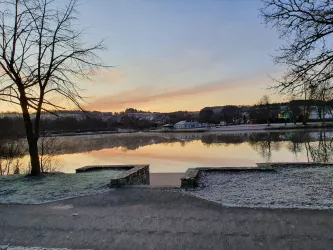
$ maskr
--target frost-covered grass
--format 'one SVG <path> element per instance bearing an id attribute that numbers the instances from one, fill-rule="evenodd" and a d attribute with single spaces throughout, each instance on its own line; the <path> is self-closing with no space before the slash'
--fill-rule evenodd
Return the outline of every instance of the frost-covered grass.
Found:
<path id="1" fill-rule="evenodd" d="M 219 203 L 226 206 L 239 207 L 293 208 L 326 209 L 333 209 L 333 167 L 289 167 L 277 169 L 277 172 L 205 172 L 201 173 L 200 180 L 200 188 L 189 191 L 193 195 Z"/>
<path id="2" fill-rule="evenodd" d="M 60 173 L 48 174 L 38 177 L 29 177 L 21 175 L 3 176 L 0 177 L 0 203 L 36 204 L 72 197 L 98 193 L 109 189 L 107 186 L 111 178 L 116 178 L 124 171 L 110 170 L 99 171 L 74 174 L 66 174 Z"/>

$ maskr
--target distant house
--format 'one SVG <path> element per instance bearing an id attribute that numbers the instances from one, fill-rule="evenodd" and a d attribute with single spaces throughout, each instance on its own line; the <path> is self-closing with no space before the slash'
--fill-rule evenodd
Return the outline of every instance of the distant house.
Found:
<path id="1" fill-rule="evenodd" d="M 0 116 L 0 118 L 8 118 L 12 119 L 17 118 L 21 118 L 22 116 L 21 114 L 17 113 L 1 113 Z"/>
<path id="2" fill-rule="evenodd" d="M 161 127 L 168 128 L 174 128 L 174 125 L 170 124 L 166 124 Z"/>
<path id="3" fill-rule="evenodd" d="M 84 112 L 80 111 L 57 111 L 53 114 L 44 112 L 41 114 L 41 119 L 46 120 L 55 120 L 59 118 L 73 118 L 77 120 L 81 120 L 85 118 L 86 116 Z M 30 115 L 32 116 L 30 117 L 34 118 L 36 117 L 36 113 Z M 55 114 L 57 115 L 54 115 Z"/>
<path id="4" fill-rule="evenodd" d="M 174 126 L 175 129 L 179 129 L 192 128 L 198 128 L 204 126 L 200 123 L 195 121 L 196 122 L 179 121 L 181 122 L 176 123 Z"/>
<path id="5" fill-rule="evenodd" d="M 312 109 L 309 113 L 309 114 L 308 118 L 313 120 L 317 120 L 321 119 L 321 118 L 318 113 L 318 112 L 313 110 L 315 110 L 313 107 Z M 327 119 L 331 119 L 333 118 L 331 113 L 327 112 L 324 113 L 326 114 L 322 114 L 323 117 L 321 117 Z"/>
<path id="6" fill-rule="evenodd" d="M 280 113 L 279 113 L 277 117 L 280 119 L 288 119 L 286 120 L 290 119 L 290 115 L 289 112 L 282 112 Z"/>

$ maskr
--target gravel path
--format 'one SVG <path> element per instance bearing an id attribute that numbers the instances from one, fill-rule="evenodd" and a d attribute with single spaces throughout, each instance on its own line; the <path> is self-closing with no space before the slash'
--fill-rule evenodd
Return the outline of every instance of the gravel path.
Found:
<path id="1" fill-rule="evenodd" d="M 246 172 L 242 173 L 228 172 L 202 172 L 200 178 L 200 188 L 189 191 L 192 195 L 222 204 L 226 206 L 237 207 L 243 207 L 286 208 L 330 209 L 333 208 L 333 167 L 302 167 L 296 168 L 289 167 L 277 169 L 277 172 Z"/>

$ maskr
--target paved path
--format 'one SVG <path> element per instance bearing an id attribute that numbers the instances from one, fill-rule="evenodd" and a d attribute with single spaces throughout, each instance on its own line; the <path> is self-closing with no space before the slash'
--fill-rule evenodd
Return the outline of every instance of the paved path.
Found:
<path id="1" fill-rule="evenodd" d="M 152 189 L 138 189 L 127 188 L 113 190 L 107 193 L 71 199 L 39 206 L 13 205 L 0 205 L 0 245 L 29 246 L 36 246 L 54 248 L 95 249 L 156 249 L 160 250 L 165 249 L 248 249 L 333 249 L 333 211 L 282 210 L 225 208 L 219 205 L 197 198 L 168 190 Z"/>
<path id="2" fill-rule="evenodd" d="M 0 245 L 0 250 L 69 250 L 71 249 L 63 248 L 46 248 L 42 247 L 44 248 L 38 247 L 30 247 L 16 246 L 12 246 L 2 245 L 1 247 Z"/>

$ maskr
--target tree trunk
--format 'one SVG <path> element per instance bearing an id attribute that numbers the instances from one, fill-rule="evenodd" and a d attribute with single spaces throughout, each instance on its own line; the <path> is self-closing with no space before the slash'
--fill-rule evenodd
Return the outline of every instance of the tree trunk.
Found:
<path id="1" fill-rule="evenodd" d="M 31 169 L 31 175 L 35 176 L 40 175 L 41 171 L 40 166 L 38 151 L 38 143 L 37 145 L 38 140 L 38 136 L 34 133 L 31 119 L 28 110 L 27 106 L 23 100 L 21 103 L 22 113 L 26 132 L 26 136 L 28 144 L 30 157 Z"/>
<path id="2" fill-rule="evenodd" d="M 29 147 L 29 151 L 31 164 L 31 175 L 35 176 L 40 175 L 41 172 L 39 159 L 38 152 L 38 148 L 37 139 L 33 137 L 34 138 L 29 138 L 27 137 Z"/>
<path id="3" fill-rule="evenodd" d="M 326 120 L 325 122 L 326 110 L 326 106 L 325 105 L 327 104 L 324 104 L 322 105 L 323 109 L 322 123 L 325 125 L 325 124 Z"/>
<path id="4" fill-rule="evenodd" d="M 308 111 L 307 106 L 307 98 L 305 86 L 304 84 L 304 101 L 303 116 L 303 125 L 306 125 L 307 123 L 307 109 Z"/>
<path id="5" fill-rule="evenodd" d="M 308 112 L 307 103 L 305 100 L 305 103 L 303 111 L 304 115 L 303 116 L 303 125 L 307 125 L 307 118 Z"/>

